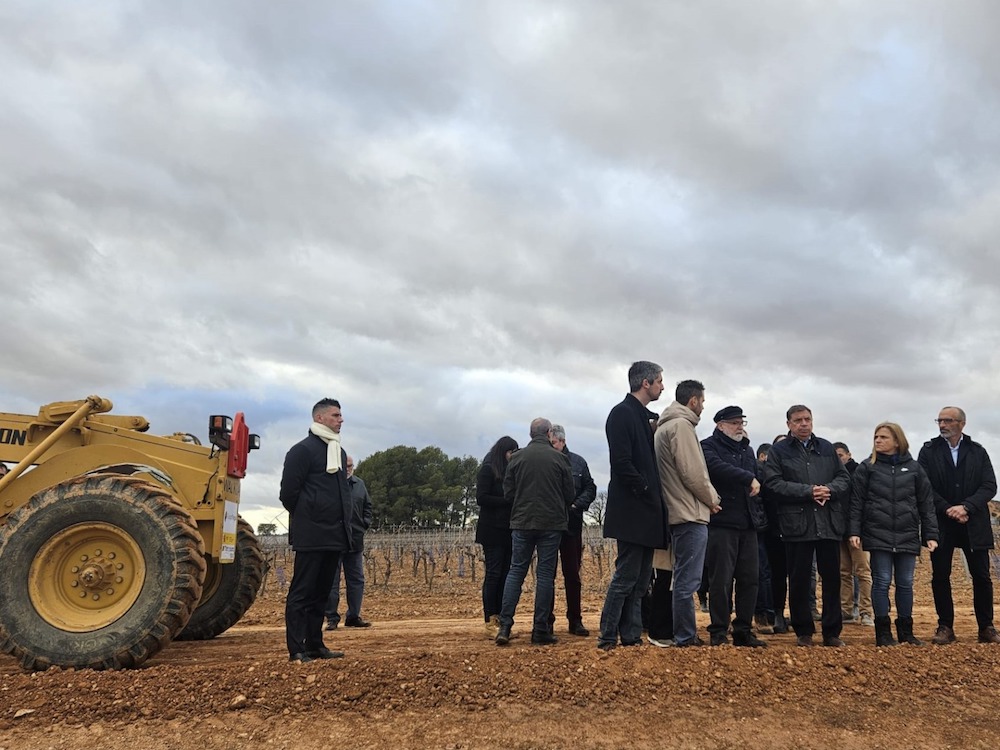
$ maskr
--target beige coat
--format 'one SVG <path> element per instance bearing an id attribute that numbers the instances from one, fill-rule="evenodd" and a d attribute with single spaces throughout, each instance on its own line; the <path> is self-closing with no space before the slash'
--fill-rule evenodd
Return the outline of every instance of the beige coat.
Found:
<path id="1" fill-rule="evenodd" d="M 675 401 L 663 411 L 659 419 L 654 442 L 663 495 L 668 509 L 668 521 L 670 525 L 692 522 L 707 524 L 711 515 L 711 508 L 721 501 L 710 480 L 703 452 L 695 430 L 700 418 L 687 406 Z"/>

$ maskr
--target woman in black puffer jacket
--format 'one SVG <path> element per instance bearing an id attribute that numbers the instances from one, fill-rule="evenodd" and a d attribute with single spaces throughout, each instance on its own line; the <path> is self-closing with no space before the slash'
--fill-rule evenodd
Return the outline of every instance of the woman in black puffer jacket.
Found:
<path id="1" fill-rule="evenodd" d="M 872 604 L 875 616 L 876 646 L 895 646 L 890 622 L 888 588 L 895 572 L 896 629 L 900 642 L 923 645 L 913 634 L 913 581 L 916 558 L 922 542 L 933 552 L 939 538 L 931 484 L 922 468 L 908 451 L 908 442 L 900 425 L 884 421 L 875 428 L 873 455 L 859 465 L 853 476 L 849 524 L 849 540 L 852 546 L 869 551 L 872 577 Z"/>

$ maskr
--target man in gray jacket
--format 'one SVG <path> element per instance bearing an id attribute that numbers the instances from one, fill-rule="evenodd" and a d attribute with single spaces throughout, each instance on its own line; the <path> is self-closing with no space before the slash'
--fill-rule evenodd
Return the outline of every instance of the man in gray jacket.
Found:
<path id="1" fill-rule="evenodd" d="M 575 490 L 569 459 L 550 444 L 551 421 L 537 417 L 530 425 L 530 443 L 511 457 L 504 480 L 504 495 L 511 502 L 512 556 L 511 566 L 505 584 L 500 615 L 500 626 L 496 639 L 497 645 L 505 645 L 509 642 L 516 609 L 532 555 L 537 549 L 536 585 L 531 643 L 543 645 L 556 643 L 558 639 L 550 632 L 548 619 L 553 603 L 557 554 L 563 534 L 567 529 L 567 508 L 575 501 Z"/>
<path id="2" fill-rule="evenodd" d="M 673 578 L 673 600 L 674 641 L 677 646 L 703 645 L 696 632 L 696 618 L 693 596 L 701 584 L 707 543 L 709 517 L 720 510 L 718 495 L 710 480 L 704 455 L 695 430 L 704 407 L 704 385 L 695 379 L 678 382 L 675 392 L 675 401 L 665 409 L 659 420 L 654 440 L 663 495 L 667 504 L 674 561 Z"/>

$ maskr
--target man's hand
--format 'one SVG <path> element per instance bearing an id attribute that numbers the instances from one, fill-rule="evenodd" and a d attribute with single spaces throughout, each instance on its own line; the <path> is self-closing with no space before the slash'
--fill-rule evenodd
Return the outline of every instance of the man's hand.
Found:
<path id="1" fill-rule="evenodd" d="M 750 489 L 750 493 L 749 493 L 751 497 L 757 496 L 760 492 L 761 486 L 759 481 L 755 478 L 751 480 Z"/>
<path id="2" fill-rule="evenodd" d="M 930 552 L 934 552 L 938 546 L 938 542 L 934 540 L 929 540 L 926 545 L 926 546 Z"/>
<path id="3" fill-rule="evenodd" d="M 855 549 L 861 549 L 861 541 L 860 537 L 856 536 L 850 536 L 849 541 L 850 545 Z"/>
<path id="4" fill-rule="evenodd" d="M 955 505 L 949 507 L 946 511 L 946 515 L 957 522 L 964 524 L 968 522 L 969 518 L 967 509 L 962 505 Z"/>
<path id="5" fill-rule="evenodd" d="M 721 511 L 721 502 L 720 502 L 710 506 L 710 511 L 712 515 L 716 514 Z"/>
<path id="6" fill-rule="evenodd" d="M 822 506 L 830 499 L 831 495 L 829 487 L 824 485 L 813 486 L 813 498 L 816 503 Z"/>

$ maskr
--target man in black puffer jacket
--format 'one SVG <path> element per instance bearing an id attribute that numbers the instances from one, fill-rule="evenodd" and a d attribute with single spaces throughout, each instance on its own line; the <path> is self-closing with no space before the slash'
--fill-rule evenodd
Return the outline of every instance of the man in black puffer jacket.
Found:
<path id="1" fill-rule="evenodd" d="M 290 515 L 289 536 L 295 555 L 293 576 L 285 603 L 286 639 L 291 661 L 300 662 L 341 657 L 344 653 L 326 648 L 322 636 L 324 609 L 342 553 L 351 550 L 352 499 L 346 476 L 347 453 L 340 447 L 339 433 L 343 422 L 339 401 L 323 398 L 313 408 L 309 435 L 290 449 L 285 458 L 280 487 L 280 501 Z"/>
<path id="2" fill-rule="evenodd" d="M 850 476 L 830 442 L 814 435 L 811 409 L 803 405 L 794 405 L 787 410 L 788 438 L 774 444 L 764 465 L 764 484 L 769 498 L 776 503 L 779 527 L 786 544 L 789 574 L 789 605 L 792 626 L 797 636 L 797 646 L 811 646 L 815 628 L 810 609 L 812 559 L 815 553 L 818 572 L 822 580 L 822 624 L 823 646 L 844 646 L 840 636 L 842 621 L 840 594 L 840 543 L 847 530 L 847 507 L 849 502 Z"/>
<path id="3" fill-rule="evenodd" d="M 961 547 L 965 555 L 973 581 L 973 604 L 979 630 L 979 642 L 1000 644 L 1000 638 L 993 624 L 993 586 L 990 574 L 989 551 L 995 546 L 987 503 L 996 495 L 997 482 L 989 456 L 984 448 L 963 433 L 966 422 L 965 411 L 956 407 L 944 407 L 937 418 L 940 435 L 924 444 L 919 453 L 918 461 L 927 474 L 933 489 L 940 536 L 939 547 L 931 553 L 932 573 L 932 588 L 939 626 L 931 642 L 940 645 L 954 642 L 954 607 L 950 579 L 954 550 Z"/>
<path id="4" fill-rule="evenodd" d="M 758 589 L 759 558 L 757 531 L 766 525 L 766 517 L 760 495 L 761 486 L 757 477 L 758 463 L 744 428 L 746 419 L 740 406 L 727 406 L 715 414 L 716 429 L 712 435 L 701 442 L 710 479 L 721 500 L 721 510 L 710 517 L 706 558 L 711 623 L 708 628 L 711 646 L 726 644 L 733 604 L 733 592 L 735 579 L 735 619 L 732 623 L 733 643 L 737 646 L 762 647 L 767 645 L 752 634 L 752 624 Z"/>

